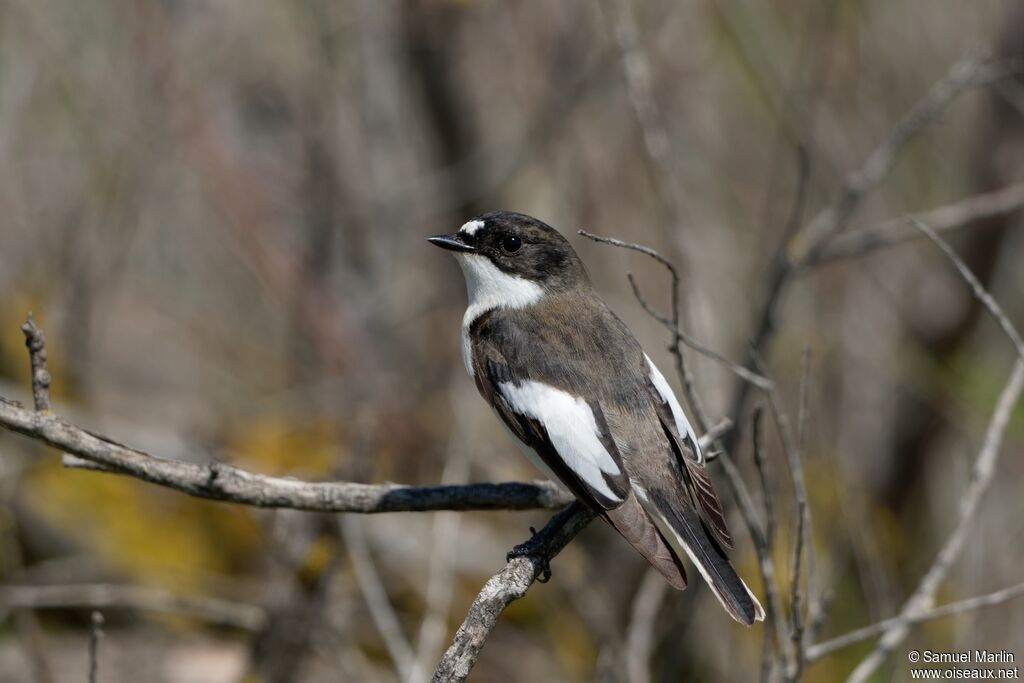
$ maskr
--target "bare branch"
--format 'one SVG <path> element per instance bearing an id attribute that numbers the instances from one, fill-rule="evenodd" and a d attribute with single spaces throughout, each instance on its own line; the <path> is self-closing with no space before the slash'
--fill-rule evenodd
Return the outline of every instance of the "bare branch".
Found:
<path id="1" fill-rule="evenodd" d="M 552 518 L 545 527 L 526 543 L 535 549 L 534 554 L 512 557 L 501 571 L 488 580 L 470 607 L 467 616 L 457 631 L 453 642 L 439 662 L 432 679 L 434 683 L 460 683 L 466 679 L 476 662 L 483 647 L 505 608 L 512 602 L 524 596 L 529 588 L 546 566 L 595 516 L 594 512 L 579 502 L 575 502 Z"/>
<path id="2" fill-rule="evenodd" d="M 665 223 L 669 231 L 682 231 L 683 227 L 685 210 L 675 156 L 672 152 L 673 138 L 667 129 L 665 117 L 655 98 L 651 65 L 640 38 L 632 6 L 620 0 L 595 5 L 611 14 L 611 24 L 609 28 L 618 50 L 629 101 L 641 133 L 644 155 L 654 181 L 654 189 L 660 201 Z"/>
<path id="3" fill-rule="evenodd" d="M 0 587 L 0 606 L 9 609 L 59 609 L 128 610 L 181 615 L 220 625 L 255 631 L 262 627 L 266 618 L 265 612 L 261 607 L 214 598 L 178 595 L 159 589 L 140 586 L 102 583 L 41 585 L 10 585 Z"/>
<path id="4" fill-rule="evenodd" d="M 32 376 L 32 390 L 35 409 L 38 412 L 48 412 L 51 408 L 50 392 L 51 376 L 47 368 L 47 356 L 45 346 L 45 338 L 41 330 L 36 325 L 30 312 L 26 321 L 21 327 L 29 352 Z"/>
<path id="5" fill-rule="evenodd" d="M 757 515 L 752 499 L 739 471 L 729 456 L 725 454 L 720 459 L 738 505 L 742 517 L 750 535 L 757 559 L 764 592 L 765 624 L 765 637 L 774 636 L 774 652 L 786 660 L 791 660 L 792 656 L 788 646 L 783 620 L 779 618 L 782 613 L 779 597 L 775 582 L 775 569 L 774 560 L 766 533 L 762 531 L 756 519 Z M 768 656 L 770 652 L 766 646 L 762 662 L 762 681 L 767 680 L 771 672 L 771 662 Z M 758 423 L 760 422 L 760 410 L 755 415 Z M 759 431 L 759 424 L 753 428 L 757 435 Z"/>
<path id="6" fill-rule="evenodd" d="M 936 82 L 924 97 L 914 105 L 892 129 L 886 139 L 873 150 L 859 169 L 847 176 L 839 198 L 836 203 L 818 215 L 798 236 L 791 248 L 792 259 L 799 263 L 813 259 L 817 251 L 823 248 L 827 239 L 844 227 L 865 196 L 879 184 L 893 168 L 903 149 L 922 130 L 937 119 L 958 96 L 971 89 L 992 84 L 1012 76 L 1019 71 L 1020 65 L 1011 62 L 995 61 L 976 55 L 969 55 L 954 63 L 945 77 Z"/>
<path id="7" fill-rule="evenodd" d="M 98 677 L 98 653 L 99 641 L 104 635 L 103 629 L 104 621 L 103 615 L 98 611 L 92 611 L 90 620 L 89 643 L 88 651 L 89 655 L 89 668 L 88 679 L 89 683 L 97 683 Z"/>
<path id="8" fill-rule="evenodd" d="M 660 263 L 669 271 L 674 285 L 680 281 L 680 277 L 676 268 L 670 260 L 652 248 L 635 243 L 627 242 L 614 238 L 597 235 L 581 229 L 577 233 L 596 242 L 602 243 L 639 252 L 646 255 Z"/>
<path id="9" fill-rule="evenodd" d="M 768 388 L 769 380 L 737 364 L 680 330 L 675 329 L 671 320 L 657 312 L 644 298 L 632 273 L 627 273 L 627 279 L 632 289 L 634 296 L 645 312 L 664 326 L 675 335 L 675 339 L 701 354 L 717 362 L 741 379 L 763 389 Z"/>
<path id="10" fill-rule="evenodd" d="M 373 513 L 406 511 L 562 508 L 574 498 L 550 481 L 418 487 L 394 484 L 363 484 L 348 482 L 307 482 L 252 473 L 221 463 L 200 464 L 159 458 L 72 424 L 51 412 L 49 394 L 50 377 L 46 367 L 44 336 L 30 316 L 23 326 L 33 368 L 33 391 L 37 412 L 26 410 L 17 403 L 0 397 L 0 426 L 56 448 L 73 457 L 64 459 L 67 465 L 126 475 L 202 498 L 273 508 L 289 508 L 312 511 Z"/>
<path id="11" fill-rule="evenodd" d="M 985 595 L 954 602 L 919 613 L 906 620 L 908 624 L 914 625 L 948 616 L 955 615 L 999 605 L 1024 596 L 1024 582 Z M 902 617 L 892 617 L 855 630 L 835 638 L 812 645 L 806 651 L 807 660 L 811 662 L 841 649 L 878 635 L 894 626 L 898 626 L 903 619 Z"/>
<path id="12" fill-rule="evenodd" d="M 763 432 L 761 425 L 763 414 L 762 405 L 756 405 L 751 420 L 751 432 L 753 459 L 758 474 L 765 512 L 764 543 L 763 553 L 757 552 L 766 596 L 766 619 L 762 659 L 761 682 L 765 683 L 772 679 L 775 661 L 783 655 L 786 641 L 782 621 L 777 617 L 782 613 L 775 582 L 774 557 L 774 546 L 777 521 L 773 499 L 773 492 L 768 482 L 767 469 L 764 456 Z"/>
<path id="13" fill-rule="evenodd" d="M 414 654 L 413 649 L 402 628 L 372 559 L 360 519 L 347 515 L 342 515 L 337 518 L 338 529 L 344 539 L 360 592 L 370 612 L 371 618 L 382 638 L 401 681 L 408 681 L 414 664 Z"/>
<path id="14" fill-rule="evenodd" d="M 468 614 L 456 633 L 453 642 L 439 662 L 432 679 L 433 683 L 462 682 L 468 676 L 490 634 L 496 626 L 503 611 L 510 603 L 524 596 L 531 585 L 554 558 L 595 516 L 594 511 L 576 501 L 554 516 L 543 529 L 526 542 L 516 548 L 517 555 L 508 559 L 505 567 L 485 584 L 470 607 Z M 730 428 L 732 423 L 721 421 L 699 439 L 701 448 L 706 448 Z"/>
<path id="15" fill-rule="evenodd" d="M 911 218 L 911 223 L 915 229 L 924 235 L 939 247 L 956 268 L 961 276 L 970 286 L 975 297 L 979 300 L 1009 338 L 1021 360 L 1024 360 L 1024 344 L 1019 333 L 998 304 L 968 267 L 947 242 L 937 235 L 935 231 L 921 221 Z"/>
<path id="16" fill-rule="evenodd" d="M 907 635 L 913 619 L 930 608 L 936 592 L 960 553 L 977 513 L 979 503 L 987 491 L 993 479 L 1003 437 L 1012 411 L 1024 387 L 1024 347 L 1019 333 L 1005 315 L 1002 309 L 958 256 L 936 233 L 919 221 L 914 221 L 915 227 L 936 243 L 954 264 L 975 295 L 997 322 L 1012 342 L 1019 356 L 1009 379 L 1001 393 L 986 432 L 985 439 L 972 471 L 970 481 L 961 499 L 957 524 L 916 589 L 904 604 L 898 617 L 885 629 L 881 638 L 869 655 L 862 660 L 847 679 L 848 683 L 864 683 Z"/>
<path id="17" fill-rule="evenodd" d="M 292 479 L 260 475 L 220 463 L 201 464 L 163 459 L 123 445 L 111 439 L 91 433 L 56 416 L 28 411 L 9 401 L 0 398 L 0 426 L 42 442 L 109 470 L 183 492 L 195 497 L 273 508 L 289 508 L 309 511 L 374 513 L 407 511 L 559 508 L 571 501 L 571 496 L 549 481 L 417 487 L 395 484 L 364 484 L 348 482 L 304 482 Z"/>
<path id="18" fill-rule="evenodd" d="M 971 55 L 957 61 L 943 78 L 934 84 L 925 96 L 912 107 L 859 167 L 847 175 L 839 195 L 805 227 L 782 243 L 762 288 L 765 293 L 754 316 L 751 362 L 745 365 L 753 370 L 755 356 L 764 352 L 774 333 L 776 312 L 787 285 L 794 273 L 814 261 L 832 239 L 844 229 L 864 199 L 890 172 L 906 145 L 931 123 L 936 120 L 959 95 L 973 88 L 992 84 L 1018 73 L 1022 68 L 1018 62 L 993 62 Z M 735 422 L 744 411 L 749 395 L 749 383 L 741 383 L 736 387 L 729 415 Z M 730 434 L 722 444 L 728 451 L 739 431 Z"/>
<path id="19" fill-rule="evenodd" d="M 595 241 L 639 252 L 648 256 L 660 263 L 669 271 L 672 280 L 671 289 L 671 316 L 662 316 L 656 313 L 641 296 L 633 278 L 629 278 L 635 294 L 645 311 L 665 326 L 674 337 L 669 349 L 675 360 L 677 373 L 682 383 L 685 399 L 691 409 L 696 429 L 703 432 L 708 428 L 708 417 L 695 390 L 693 377 L 686 363 L 680 344 L 682 339 L 679 315 L 680 289 L 680 279 L 678 271 L 671 261 L 652 248 L 612 238 L 598 236 L 583 230 L 577 230 L 579 234 Z"/>
<path id="20" fill-rule="evenodd" d="M 834 238 L 812 258 L 806 262 L 805 266 L 816 266 L 842 259 L 860 257 L 878 250 L 917 239 L 921 235 L 907 228 L 908 221 L 914 219 L 926 224 L 939 233 L 965 227 L 983 220 L 1004 215 L 1024 208 L 1024 182 L 998 190 L 975 195 L 959 201 L 924 212 L 887 221 L 876 226 L 845 233 Z"/>
<path id="21" fill-rule="evenodd" d="M 632 603 L 626 637 L 626 669 L 630 683 L 651 683 L 650 663 L 651 654 L 654 647 L 654 629 L 659 609 L 663 605 L 666 591 L 670 587 L 657 570 L 651 568 L 646 571 Z"/>

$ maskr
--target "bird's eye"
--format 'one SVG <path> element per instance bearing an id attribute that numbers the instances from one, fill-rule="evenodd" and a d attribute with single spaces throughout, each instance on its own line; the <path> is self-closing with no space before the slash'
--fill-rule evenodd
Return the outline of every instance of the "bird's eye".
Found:
<path id="1" fill-rule="evenodd" d="M 522 245 L 522 240 L 517 236 L 511 235 L 505 237 L 502 241 L 501 245 L 504 251 L 511 253 L 518 251 Z"/>

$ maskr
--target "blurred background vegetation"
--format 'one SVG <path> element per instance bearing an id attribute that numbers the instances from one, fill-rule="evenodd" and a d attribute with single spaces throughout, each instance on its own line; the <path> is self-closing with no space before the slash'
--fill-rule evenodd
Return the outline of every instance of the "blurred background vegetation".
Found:
<path id="1" fill-rule="evenodd" d="M 527 3 L 461 0 L 1 0 L 0 19 L 0 395 L 29 401 L 27 359 L 19 326 L 30 310 L 46 331 L 57 409 L 69 418 L 155 454 L 301 478 L 418 483 L 514 480 L 537 477 L 479 398 L 457 355 L 464 294 L 456 264 L 423 241 L 486 210 L 509 209 L 536 215 L 571 236 L 600 290 L 664 369 L 672 368 L 665 332 L 638 307 L 624 275 L 631 270 L 656 307 L 668 306 L 668 279 L 641 256 L 576 238 L 579 228 L 655 246 L 681 266 L 685 283 L 684 325 L 689 333 L 735 361 L 743 362 L 765 274 L 805 178 L 803 219 L 835 200 L 844 179 L 963 54 L 982 49 L 1024 54 L 1024 14 L 1015 0 L 723 0 Z M 409 514 L 344 519 L 202 502 L 129 479 L 62 468 L 58 454 L 6 433 L 0 435 L 0 584 L 117 583 L 257 605 L 268 617 L 251 629 L 141 610 L 107 610 L 101 681 L 399 681 L 389 646 L 367 607 L 368 581 L 379 580 L 417 662 L 406 678 L 424 681 L 482 582 L 503 564 L 505 552 L 550 516 L 543 511 Z M 913 242 L 803 272 L 786 292 L 768 365 L 794 415 L 804 347 L 812 350 L 806 466 L 821 580 L 832 595 L 824 636 L 895 614 L 949 531 L 989 414 L 1012 361 L 1012 351 L 932 244 Z M 474 681 L 624 681 L 623 648 L 646 565 L 602 524 L 592 526 L 554 562 L 555 579 L 511 607 L 482 655 Z M 979 89 L 961 97 L 907 149 L 893 173 L 859 210 L 851 230 L 1024 180 L 1022 91 Z M 658 605 L 651 671 L 653 680 L 752 680 L 760 666 L 761 630 L 736 627 L 697 581 Z M 1015 411 L 998 477 L 966 550 L 939 597 L 948 601 L 1019 582 L 1024 553 L 1024 411 Z M 0 608 L 0 681 L 85 681 L 88 610 L 8 611 Z M 1024 243 L 1018 213 L 961 230 L 953 243 L 1018 324 L 1024 323 Z M 1024 650 L 1024 608 L 1012 604 L 916 629 L 906 646 Z M 699 392 L 714 419 L 727 413 L 735 379 L 712 360 L 690 353 Z M 805 680 L 839 681 L 867 651 L 867 643 L 814 663 Z M 754 555 L 738 517 L 733 519 L 737 564 L 759 594 Z M 781 534 L 793 534 L 784 471 L 779 469 Z M 747 428 L 733 450 L 752 482 Z M 899 654 L 878 680 L 903 679 L 906 665 Z M 780 463 L 778 440 L 768 435 L 769 461 Z"/>

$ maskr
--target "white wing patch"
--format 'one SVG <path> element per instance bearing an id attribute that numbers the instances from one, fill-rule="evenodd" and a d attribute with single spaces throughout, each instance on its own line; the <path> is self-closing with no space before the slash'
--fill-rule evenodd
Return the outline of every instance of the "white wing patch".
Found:
<path id="1" fill-rule="evenodd" d="M 673 415 L 679 435 L 686 434 L 692 443 L 698 463 L 704 463 L 704 457 L 695 434 L 682 408 L 673 391 L 665 378 L 648 356 L 644 355 L 650 370 L 650 379 L 661 397 L 669 406 Z"/>
<path id="2" fill-rule="evenodd" d="M 462 225 L 459 231 L 465 234 L 473 235 L 478 230 L 484 227 L 485 225 L 484 221 L 478 220 L 471 220 Z"/>
<path id="3" fill-rule="evenodd" d="M 544 291 L 537 283 L 503 272 L 486 257 L 478 254 L 454 253 L 462 269 L 466 283 L 469 303 L 463 319 L 462 328 L 462 354 L 464 363 L 468 373 L 473 376 L 469 331 L 474 320 L 486 311 L 497 308 L 520 308 L 535 303 L 543 296 Z"/>
<path id="4" fill-rule="evenodd" d="M 570 469 L 593 490 L 612 501 L 622 501 L 621 497 L 612 491 L 603 475 L 617 476 L 621 470 L 601 442 L 594 414 L 589 405 L 583 399 L 537 381 L 529 380 L 518 384 L 510 382 L 501 383 L 497 389 L 516 413 L 539 421 L 544 427 L 551 442 L 558 454 Z"/>

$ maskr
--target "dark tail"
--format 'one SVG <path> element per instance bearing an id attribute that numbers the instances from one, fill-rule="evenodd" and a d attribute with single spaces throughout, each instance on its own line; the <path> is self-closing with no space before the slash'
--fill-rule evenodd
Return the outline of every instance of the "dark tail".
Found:
<path id="1" fill-rule="evenodd" d="M 733 568 L 720 545 L 711 537 L 694 508 L 690 506 L 684 494 L 670 498 L 659 490 L 637 492 L 641 503 L 671 547 L 680 555 L 684 554 L 689 557 L 724 607 L 734 619 L 748 626 L 765 618 L 763 608 Z"/>

